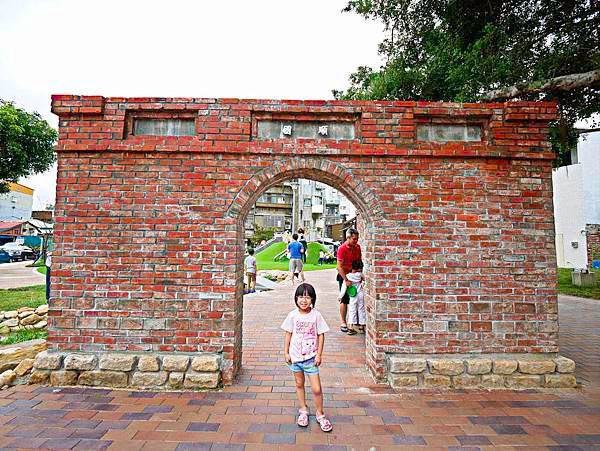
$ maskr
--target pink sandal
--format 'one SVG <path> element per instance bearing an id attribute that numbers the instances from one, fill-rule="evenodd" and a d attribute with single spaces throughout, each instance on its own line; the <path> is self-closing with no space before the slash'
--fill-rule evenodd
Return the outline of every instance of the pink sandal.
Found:
<path id="1" fill-rule="evenodd" d="M 322 431 L 325 432 L 330 432 L 333 428 L 331 422 L 324 416 L 326 415 L 322 415 L 320 416 L 316 416 L 316 420 L 319 424 Z"/>
<path id="2" fill-rule="evenodd" d="M 301 427 L 307 427 L 309 423 L 309 412 L 307 411 L 299 410 L 299 413 L 297 421 L 297 425 Z"/>

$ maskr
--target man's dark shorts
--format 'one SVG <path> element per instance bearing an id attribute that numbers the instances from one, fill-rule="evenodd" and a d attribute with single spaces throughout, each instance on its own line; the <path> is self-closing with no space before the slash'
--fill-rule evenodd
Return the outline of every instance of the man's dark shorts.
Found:
<path id="1" fill-rule="evenodd" d="M 347 293 L 346 292 L 342 298 L 341 297 L 340 303 L 345 304 L 349 304 L 349 297 Z M 344 283 L 344 279 L 338 274 L 336 278 L 336 279 L 338 282 L 339 290 L 341 290 L 341 288 Z"/>

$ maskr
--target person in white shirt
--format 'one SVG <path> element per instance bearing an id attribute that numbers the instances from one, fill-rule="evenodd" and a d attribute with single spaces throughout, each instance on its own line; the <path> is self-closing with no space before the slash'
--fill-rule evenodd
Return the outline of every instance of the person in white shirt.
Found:
<path id="1" fill-rule="evenodd" d="M 246 257 L 244 264 L 245 268 L 245 272 L 247 277 L 247 293 L 254 293 L 256 288 L 257 265 L 256 260 L 254 256 L 254 248 L 250 248 L 248 251 L 248 257 Z"/>
<path id="2" fill-rule="evenodd" d="M 364 279 L 362 271 L 363 269 L 363 264 L 361 260 L 353 260 L 351 272 L 346 274 L 347 279 L 353 284 L 349 287 L 346 284 L 342 284 L 339 295 L 339 301 L 347 293 L 349 297 L 349 301 L 347 318 L 348 330 L 347 335 L 355 335 L 358 331 L 353 327 L 357 324 L 359 333 L 365 333 L 366 317 L 366 313 L 364 301 L 363 284 Z"/>
<path id="3" fill-rule="evenodd" d="M 309 411 L 306 404 L 304 384 L 306 374 L 309 379 L 316 405 L 316 419 L 322 431 L 329 432 L 333 429 L 331 422 L 326 418 L 323 409 L 323 395 L 319 373 L 324 345 L 324 335 L 330 329 L 319 311 L 314 308 L 316 301 L 316 293 L 313 286 L 306 283 L 301 283 L 296 290 L 294 299 L 297 308 L 290 312 L 281 326 L 285 333 L 284 350 L 285 360 L 294 375 L 296 386 L 296 392 L 300 405 L 297 421 L 298 426 L 307 427 L 309 423 Z"/>

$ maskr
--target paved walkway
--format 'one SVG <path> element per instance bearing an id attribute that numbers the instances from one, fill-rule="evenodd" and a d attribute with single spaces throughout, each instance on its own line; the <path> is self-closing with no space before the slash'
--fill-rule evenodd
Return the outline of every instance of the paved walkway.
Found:
<path id="1" fill-rule="evenodd" d="M 579 383 L 600 388 L 600 300 L 590 299 L 561 295 L 559 299 L 559 324 L 560 328 L 559 341 L 561 354 L 572 359 L 577 363 L 576 372 Z"/>
<path id="2" fill-rule="evenodd" d="M 528 391 L 480 391 L 458 392 L 424 391 L 395 393 L 385 386 L 373 384 L 364 364 L 364 335 L 351 337 L 337 332 L 338 319 L 332 270 L 308 274 L 307 279 L 319 287 L 317 305 L 333 329 L 327 336 L 322 373 L 327 412 L 334 424 L 334 432 L 326 434 L 319 430 L 312 417 L 308 430 L 295 426 L 296 403 L 292 376 L 283 364 L 281 352 L 283 340 L 279 325 L 293 307 L 292 288 L 247 296 L 245 300 L 244 337 L 244 366 L 236 385 L 227 387 L 221 392 L 195 393 L 155 393 L 75 388 L 58 389 L 34 386 L 19 386 L 0 392 L 0 447 L 65 448 L 88 449 L 107 447 L 116 450 L 151 449 L 271 450 L 391 450 L 424 447 L 431 449 L 491 449 L 495 447 L 561 450 L 585 450 L 600 449 L 600 391 L 592 383 L 583 388 L 558 392 Z M 565 314 L 562 325 L 564 331 L 568 317 L 583 323 L 587 317 Z"/>
<path id="3" fill-rule="evenodd" d="M 45 275 L 38 272 L 36 268 L 26 266 L 30 265 L 34 262 L 31 260 L 26 261 L 0 264 L 0 289 L 16 288 L 34 285 L 40 285 L 45 284 Z"/>

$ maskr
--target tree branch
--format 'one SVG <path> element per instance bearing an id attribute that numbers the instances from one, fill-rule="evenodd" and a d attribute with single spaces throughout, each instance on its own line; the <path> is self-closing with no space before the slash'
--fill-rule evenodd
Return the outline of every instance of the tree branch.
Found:
<path id="1" fill-rule="evenodd" d="M 504 99 L 508 99 L 520 96 L 524 94 L 528 94 L 542 92 L 555 92 L 559 91 L 568 92 L 577 89 L 587 87 L 592 87 L 600 84 L 600 70 L 596 70 L 584 73 L 571 74 L 546 80 L 529 83 L 524 83 L 505 88 L 494 90 L 484 94 L 483 99 L 487 100 Z"/>

